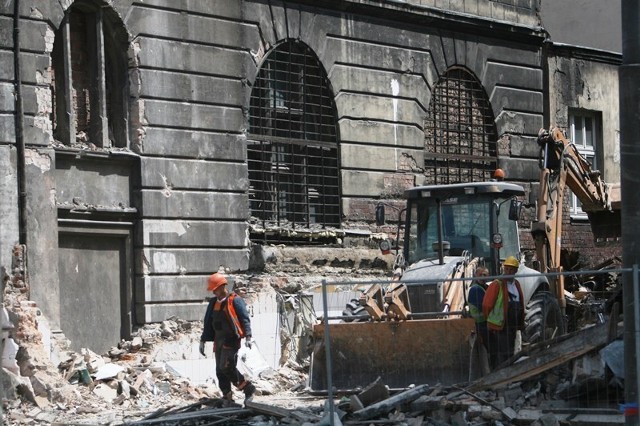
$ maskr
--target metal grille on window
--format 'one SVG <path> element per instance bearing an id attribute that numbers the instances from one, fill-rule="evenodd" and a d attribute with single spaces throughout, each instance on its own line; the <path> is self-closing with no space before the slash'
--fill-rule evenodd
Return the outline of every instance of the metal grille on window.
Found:
<path id="1" fill-rule="evenodd" d="M 484 89 L 468 71 L 458 68 L 453 68 L 446 72 L 434 87 L 428 115 L 425 124 L 425 168 L 426 182 L 430 184 L 446 184 L 489 180 L 497 165 L 497 155 L 496 132 L 492 110 Z"/>
<path id="2" fill-rule="evenodd" d="M 312 52 L 300 43 L 291 41 L 280 46 L 267 56 L 260 70 L 252 92 L 250 108 L 250 126 L 248 140 L 248 162 L 250 185 L 250 203 L 251 213 L 264 227 L 275 226 L 291 228 L 339 227 L 340 221 L 338 151 L 335 108 L 325 72 Z"/>

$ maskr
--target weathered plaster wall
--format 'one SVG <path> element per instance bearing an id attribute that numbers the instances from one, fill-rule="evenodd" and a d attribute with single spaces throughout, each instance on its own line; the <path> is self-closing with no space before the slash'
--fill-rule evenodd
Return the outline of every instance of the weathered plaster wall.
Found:
<path id="1" fill-rule="evenodd" d="M 622 60 L 618 55 L 593 52 L 581 49 L 569 49 L 562 47 L 551 47 L 548 61 L 549 89 L 549 110 L 550 124 L 569 130 L 569 109 L 583 109 L 599 114 L 601 118 L 601 127 L 599 131 L 602 144 L 596 147 L 597 159 L 597 169 L 601 171 L 604 181 L 611 184 L 620 182 L 620 147 L 619 140 L 620 130 L 618 92 L 618 63 Z M 607 247 L 595 247 L 589 223 L 571 218 L 568 195 L 565 199 L 562 246 L 565 251 L 572 254 L 582 267 L 596 265 L 616 255 L 621 255 L 621 248 L 619 244 L 613 244 Z"/>
<path id="2" fill-rule="evenodd" d="M 569 122 L 569 108 L 580 109 L 601 113 L 601 127 L 602 146 L 597 147 L 598 156 L 597 163 L 604 166 L 599 168 L 606 182 L 620 182 L 620 158 L 619 137 L 620 131 L 618 93 L 618 68 L 617 64 L 589 60 L 584 57 L 574 57 L 561 50 L 554 54 L 550 55 L 548 64 L 549 68 L 550 100 L 550 122 L 567 129 Z"/>
<path id="3" fill-rule="evenodd" d="M 12 257 L 12 252 L 9 248 L 19 242 L 18 211 L 18 191 L 16 169 L 17 156 L 15 147 L 8 145 L 0 145 L 0 209 L 2 212 L 2 220 L 0 220 L 0 238 L 2 250 L 0 253 L 0 266 L 4 266 L 7 271 L 11 271 Z"/>

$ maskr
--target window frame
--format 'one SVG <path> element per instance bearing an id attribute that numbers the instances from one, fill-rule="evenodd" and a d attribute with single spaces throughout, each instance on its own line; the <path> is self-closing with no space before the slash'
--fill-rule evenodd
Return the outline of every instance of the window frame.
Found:
<path id="1" fill-rule="evenodd" d="M 600 143 L 600 117 L 598 113 L 594 111 L 572 109 L 569 112 L 569 140 L 573 143 L 580 154 L 591 164 L 591 168 L 595 170 L 598 166 L 597 156 Z M 582 208 L 580 202 L 573 192 L 569 189 L 570 195 L 569 206 L 570 218 L 573 220 L 583 221 L 588 220 L 588 215 Z M 587 137 L 587 122 L 591 121 L 591 137 Z M 578 118 L 580 122 L 579 128 L 580 132 L 576 133 Z M 581 136 L 578 139 L 577 134 Z"/>
<path id="2" fill-rule="evenodd" d="M 57 32 L 52 53 L 52 75 L 51 90 L 53 105 L 51 116 L 54 138 L 67 147 L 74 147 L 88 144 L 100 149 L 129 148 L 129 111 L 128 96 L 129 88 L 128 65 L 128 36 L 115 11 L 103 6 L 89 2 L 73 3 L 67 10 Z M 80 74 L 74 73 L 72 62 L 76 56 L 86 54 L 86 71 Z M 85 31 L 84 37 L 72 31 L 74 24 Z M 83 97 L 89 99 L 82 107 L 75 104 Z M 85 114 L 88 118 L 83 123 L 79 123 L 79 114 Z M 74 44 L 84 45 L 84 49 L 79 49 Z M 82 93 L 76 90 L 78 85 L 82 88 Z M 89 82 L 81 83 L 82 78 Z"/>
<path id="3" fill-rule="evenodd" d="M 273 226 L 296 229 L 325 228 L 339 228 L 341 224 L 341 193 L 337 113 L 329 80 L 319 60 L 307 45 L 295 40 L 286 40 L 266 55 L 256 78 L 251 95 L 247 137 L 250 186 L 249 194 L 251 215 L 265 228 Z"/>
<path id="4" fill-rule="evenodd" d="M 446 184 L 476 181 L 485 181 L 491 179 L 498 164 L 497 130 L 495 124 L 495 119 L 489 98 L 480 82 L 470 70 L 460 66 L 453 66 L 441 75 L 433 87 L 429 109 L 425 121 L 424 172 L 429 184 Z"/>

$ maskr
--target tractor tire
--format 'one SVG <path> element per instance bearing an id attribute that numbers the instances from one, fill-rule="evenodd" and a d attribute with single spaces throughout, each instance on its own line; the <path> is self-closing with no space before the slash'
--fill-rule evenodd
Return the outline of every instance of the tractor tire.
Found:
<path id="1" fill-rule="evenodd" d="M 348 303 L 347 303 L 345 308 L 342 312 L 343 317 L 349 317 L 342 320 L 345 322 L 360 322 L 367 321 L 369 317 L 368 312 L 359 303 L 358 299 L 353 299 Z"/>
<path id="2" fill-rule="evenodd" d="M 522 335 L 523 341 L 529 344 L 533 344 L 551 339 L 559 336 L 565 333 L 566 327 L 564 318 L 557 300 L 551 293 L 543 291 L 534 294 L 527 305 L 525 313 L 525 328 Z"/>

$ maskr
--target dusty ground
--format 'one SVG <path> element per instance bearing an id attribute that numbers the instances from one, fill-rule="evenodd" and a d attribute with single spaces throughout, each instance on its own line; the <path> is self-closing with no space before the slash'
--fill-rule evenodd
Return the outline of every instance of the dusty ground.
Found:
<path id="1" fill-rule="evenodd" d="M 153 361 L 153 354 L 162 352 L 162 346 L 180 340 L 187 342 L 198 340 L 200 334 L 199 323 L 186 323 L 178 320 L 145 327 L 131 340 L 110 351 L 109 356 L 101 356 L 84 349 L 81 353 L 62 351 L 59 366 L 44 360 L 40 345 L 32 343 L 24 344 L 22 357 L 29 356 L 20 362 L 22 371 L 31 370 L 31 380 L 5 370 L 5 375 L 16 391 L 11 392 L 3 407 L 3 424 L 12 425 L 88 424 L 96 425 L 121 424 L 138 420 L 160 410 L 171 410 L 196 404 L 199 401 L 214 401 L 222 395 L 214 384 L 193 384 L 187 379 L 175 376 L 168 371 L 163 363 Z M 324 400 L 304 393 L 306 374 L 304 366 L 288 364 L 255 381 L 259 390 L 254 401 L 283 408 L 321 412 Z M 234 392 L 238 406 L 242 406 L 244 398 L 242 392 Z M 85 383 L 81 373 L 86 369 L 91 377 L 91 383 Z"/>

